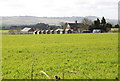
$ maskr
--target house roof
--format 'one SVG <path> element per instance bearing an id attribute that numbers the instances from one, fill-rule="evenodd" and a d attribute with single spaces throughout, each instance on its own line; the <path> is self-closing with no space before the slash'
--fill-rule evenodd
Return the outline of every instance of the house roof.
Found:
<path id="1" fill-rule="evenodd" d="M 27 32 L 32 29 L 30 28 L 25 27 L 25 28 L 20 31 L 25 32 Z"/>
<path id="2" fill-rule="evenodd" d="M 57 29 L 54 31 L 59 31 L 57 30 L 63 31 L 65 29 Z"/>
<path id="3" fill-rule="evenodd" d="M 75 28 L 73 27 L 77 27 L 76 23 L 68 23 L 69 26 Z M 78 22 L 77 24 L 79 24 Z"/>
<path id="4" fill-rule="evenodd" d="M 78 24 L 74 23 L 66 23 L 71 27 L 76 27 L 81 24 L 84 24 L 82 23 L 76 23 Z"/>

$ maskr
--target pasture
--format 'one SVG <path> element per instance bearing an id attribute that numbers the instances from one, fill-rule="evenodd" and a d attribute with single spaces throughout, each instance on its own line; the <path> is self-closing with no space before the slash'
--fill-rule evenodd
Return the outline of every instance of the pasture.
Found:
<path id="1" fill-rule="evenodd" d="M 0 30 L 0 33 L 8 33 L 10 31 L 8 30 Z"/>
<path id="2" fill-rule="evenodd" d="M 30 78 L 37 79 L 49 79 L 44 74 L 39 71 L 43 71 L 49 75 L 51 79 L 54 79 L 54 75 L 58 76 L 62 79 L 110 79 L 114 79 L 118 77 L 118 34 L 116 33 L 90 33 L 88 34 L 51 34 L 31 35 L 2 35 L 2 73 L 3 79 L 32 79 Z"/>

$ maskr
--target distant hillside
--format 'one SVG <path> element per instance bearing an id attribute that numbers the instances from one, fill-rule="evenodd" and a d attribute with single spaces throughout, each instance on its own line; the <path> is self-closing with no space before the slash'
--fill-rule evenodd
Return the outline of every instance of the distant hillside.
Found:
<path id="1" fill-rule="evenodd" d="M 9 17 L 5 16 L 7 17 L 2 17 L 2 25 L 4 26 L 8 25 L 6 26 L 11 25 L 29 25 L 39 23 L 54 24 L 59 25 L 61 21 L 62 22 L 74 22 L 76 20 L 79 22 L 81 22 L 84 17 L 74 17 L 76 16 L 70 17 L 42 17 L 28 16 L 11 16 Z M 106 19 L 108 20 L 107 21 L 113 24 L 117 24 L 117 20 Z M 92 20 L 92 21 L 96 19 L 98 17 L 94 16 L 87 16 L 85 17 Z"/>

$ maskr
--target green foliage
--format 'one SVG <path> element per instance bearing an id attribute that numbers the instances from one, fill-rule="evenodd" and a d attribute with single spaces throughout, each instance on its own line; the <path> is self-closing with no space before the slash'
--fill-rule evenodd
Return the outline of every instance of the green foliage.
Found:
<path id="1" fill-rule="evenodd" d="M 103 17 L 101 21 L 101 22 L 100 24 L 100 20 L 97 18 L 98 19 L 93 22 L 95 23 L 89 26 L 89 30 L 93 31 L 95 29 L 101 29 L 103 33 L 104 32 L 109 32 L 111 30 L 112 26 L 110 23 L 106 23 L 106 21 L 104 17 Z"/>
<path id="2" fill-rule="evenodd" d="M 83 18 L 82 23 L 86 25 L 91 25 L 92 23 L 92 21 L 91 20 L 87 18 Z"/>
<path id="3" fill-rule="evenodd" d="M 67 25 L 67 23 L 61 22 L 60 21 L 60 25 L 61 25 L 63 29 L 66 29 Z"/>
<path id="4" fill-rule="evenodd" d="M 97 20 L 97 22 L 100 26 L 100 21 L 98 17 Z"/>
<path id="5" fill-rule="evenodd" d="M 106 19 L 103 17 L 101 21 L 101 24 L 106 24 Z"/>
<path id="6" fill-rule="evenodd" d="M 118 24 L 114 26 L 116 27 L 114 28 L 120 28 L 119 24 Z"/>
<path id="7" fill-rule="evenodd" d="M 90 33 L 92 34 L 71 34 L 55 35 L 57 34 L 47 35 L 3 35 L 2 43 L 3 47 L 2 52 L 2 74 L 4 79 L 30 79 L 33 75 L 33 79 L 48 79 L 45 75 L 40 72 L 40 71 L 44 71 L 45 72 L 53 79 L 55 75 L 59 76 L 62 80 L 63 76 L 63 71 L 64 73 L 64 79 L 110 79 L 114 79 L 119 76 L 118 75 L 118 47 L 118 34 L 116 33 L 112 33 L 96 34 Z M 31 74 L 32 71 L 32 75 Z"/>

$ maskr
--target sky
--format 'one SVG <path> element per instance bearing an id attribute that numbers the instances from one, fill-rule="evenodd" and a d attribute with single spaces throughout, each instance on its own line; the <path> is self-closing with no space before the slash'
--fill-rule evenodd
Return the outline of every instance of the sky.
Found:
<path id="1" fill-rule="evenodd" d="M 0 0 L 0 16 L 29 16 L 46 17 L 65 17 L 80 16 L 84 17 L 85 16 L 92 16 L 103 17 L 103 16 L 110 19 L 117 19 L 118 17 L 118 4 L 119 0 Z"/>

